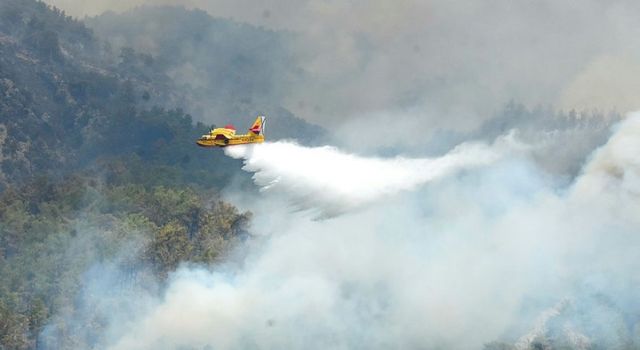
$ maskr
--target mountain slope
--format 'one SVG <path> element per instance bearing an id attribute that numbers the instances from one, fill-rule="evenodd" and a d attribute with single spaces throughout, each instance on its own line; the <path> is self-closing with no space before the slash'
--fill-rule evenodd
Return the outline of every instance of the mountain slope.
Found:
<path id="1" fill-rule="evenodd" d="M 154 71 L 170 78 L 166 87 L 180 97 L 185 110 L 201 121 L 217 124 L 232 122 L 241 128 L 251 122 L 253 114 L 264 114 L 269 117 L 269 139 L 296 138 L 302 143 L 314 143 L 324 136 L 323 128 L 304 122 L 282 107 L 287 94 L 291 92 L 293 84 L 302 74 L 289 47 L 292 34 L 263 29 L 225 19 L 214 18 L 202 10 L 188 10 L 178 7 L 158 7 L 144 6 L 122 14 L 107 13 L 87 20 L 87 25 L 93 29 L 98 37 L 108 43 L 113 53 L 127 57 L 120 67 L 128 65 L 140 65 L 141 61 L 152 62 Z"/>

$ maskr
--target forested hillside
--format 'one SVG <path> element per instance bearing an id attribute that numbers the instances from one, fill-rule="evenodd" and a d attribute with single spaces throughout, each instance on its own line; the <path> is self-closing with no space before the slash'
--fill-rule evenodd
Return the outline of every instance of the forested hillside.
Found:
<path id="1" fill-rule="evenodd" d="M 247 49 L 227 41 L 228 50 L 209 53 L 209 59 L 219 62 L 218 71 L 235 71 L 238 75 L 211 74 L 205 90 L 201 91 L 183 75 L 171 74 L 185 57 L 174 55 L 183 49 L 174 46 L 181 38 L 166 38 L 166 51 L 143 52 L 124 45 L 116 48 L 107 40 L 100 39 L 84 23 L 36 0 L 0 0 L 0 226 L 0 348 L 12 349 L 49 348 L 90 348 L 98 339 L 78 339 L 65 318 L 51 319 L 55 315 L 73 316 L 83 273 L 97 264 L 113 263 L 130 277 L 120 283 L 126 289 L 161 281 L 181 263 L 192 262 L 210 264 L 219 260 L 233 246 L 247 237 L 251 213 L 242 213 L 219 197 L 218 191 L 234 179 L 242 178 L 237 161 L 224 157 L 220 151 L 196 148 L 194 140 L 210 128 L 204 107 L 195 103 L 211 98 L 206 107 L 216 106 L 240 128 L 252 121 L 256 113 L 268 112 L 274 137 L 294 137 L 301 131 L 309 140 L 323 132 L 292 115 L 275 102 L 261 107 L 264 100 L 247 100 L 247 94 L 260 94 L 272 88 L 274 77 L 259 76 L 259 62 L 237 60 L 238 51 Z M 222 23 L 226 32 L 245 37 L 261 36 L 276 42 L 279 34 L 251 27 Z M 179 20 L 190 21 L 183 16 L 195 16 L 205 22 L 213 20 L 200 13 L 181 10 Z M 100 333 L 100 321 L 96 320 L 88 329 Z M 50 324 L 46 337 L 40 335 L 46 323 Z M 231 70 L 227 65 L 233 61 L 241 65 Z M 120 21 L 132 21 L 130 15 L 121 17 Z M 113 25 L 122 26 L 114 17 Z"/>
<path id="2" fill-rule="evenodd" d="M 221 260 L 230 247 L 246 238 L 250 213 L 241 213 L 233 206 L 221 201 L 215 192 L 198 193 L 187 187 L 146 186 L 94 180 L 96 173 L 72 176 L 57 184 L 41 178 L 26 186 L 5 190 L 0 199 L 0 263 L 0 344 L 7 349 L 37 348 L 39 335 L 52 316 L 60 313 L 72 318 L 78 306 L 75 299 L 85 272 L 96 265 L 113 264 L 121 276 L 111 288 L 141 288 L 162 280 L 181 263 L 189 262 L 211 264 Z M 72 329 L 65 318 L 58 318 L 50 326 L 50 335 L 39 341 L 46 341 L 46 348 L 88 348 L 94 345 L 91 339 L 77 339 L 79 333 Z M 86 334 L 102 332 L 100 320 L 96 319 L 85 325 Z"/>
<path id="3" fill-rule="evenodd" d="M 85 25 L 42 3 L 34 1 L 3 0 L 0 4 L 3 17 L 0 35 L 0 87 L 2 91 L 0 133 L 2 143 L 2 171 L 0 179 L 6 183 L 21 181 L 46 169 L 48 175 L 82 167 L 101 157 L 130 155 L 157 165 L 179 165 L 187 179 L 221 186 L 232 175 L 224 172 L 225 158 L 216 153 L 193 149 L 193 140 L 208 130 L 209 125 L 194 123 L 194 119 L 207 120 L 203 114 L 208 112 L 196 105 L 204 101 L 218 111 L 228 109 L 217 120 L 233 121 L 240 129 L 249 124 L 256 113 L 269 112 L 269 138 L 298 137 L 308 142 L 323 134 L 318 127 L 308 125 L 277 105 L 277 97 L 269 105 L 252 100 L 247 96 L 270 92 L 280 77 L 266 77 L 255 72 L 264 62 L 229 58 L 230 52 L 247 51 L 242 44 L 216 51 L 221 44 L 216 42 L 208 43 L 207 61 L 218 62 L 217 73 L 208 71 L 198 77 L 207 79 L 208 89 L 201 94 L 192 90 L 183 75 L 170 76 L 178 62 L 187 62 L 179 53 L 185 51 L 175 43 L 187 46 L 188 41 L 158 33 L 166 49 L 153 55 L 124 46 L 115 51 L 108 42 L 97 39 Z M 226 24 L 222 38 L 235 31 L 245 36 L 255 36 L 259 29 Z M 157 11 L 178 11 L 176 18 L 184 23 L 197 23 L 184 16 L 201 18 L 204 14 L 170 8 Z M 119 21 L 113 20 L 115 27 L 132 28 L 119 22 L 133 20 L 131 14 Z M 266 32 L 262 35 L 276 42 L 276 33 Z M 226 68 L 238 76 L 228 77 L 220 72 Z M 241 65 L 230 70 L 231 61 Z M 216 23 L 208 16 L 201 21 Z M 184 111 L 198 112 L 194 118 Z M 281 51 L 276 46 L 270 52 Z M 177 33 L 191 33 L 183 30 Z"/>
<path id="4" fill-rule="evenodd" d="M 119 69 L 141 69 L 140 78 L 167 83 L 161 88 L 156 84 L 149 95 L 151 103 L 163 103 L 165 93 L 162 88 L 178 98 L 185 110 L 204 120 L 220 123 L 234 122 L 237 127 L 244 128 L 248 121 L 236 117 L 252 115 L 257 111 L 268 116 L 269 139 L 294 138 L 305 144 L 313 143 L 323 137 L 323 129 L 295 117 L 292 113 L 281 107 L 286 96 L 304 76 L 304 72 L 297 66 L 296 58 L 289 47 L 293 34 L 258 28 L 226 19 L 214 18 L 202 10 L 187 10 L 181 7 L 156 7 L 144 6 L 122 14 L 107 13 L 97 17 L 88 19 L 86 23 L 105 44 L 107 57 L 111 52 L 111 60 L 120 60 Z"/>
<path id="5" fill-rule="evenodd" d="M 497 137 L 510 133 L 520 142 L 530 145 L 535 145 L 531 151 L 532 158 L 543 169 L 552 174 L 564 177 L 569 180 L 577 176 L 583 166 L 586 159 L 591 152 L 605 143 L 609 137 L 612 125 L 623 119 L 623 115 L 616 111 L 603 112 L 594 110 L 588 111 L 557 111 L 550 107 L 544 107 L 528 108 L 521 104 L 511 101 L 504 106 L 502 110 L 487 121 L 477 130 L 470 134 L 465 136 L 465 139 L 482 139 L 490 142 Z"/>
<path id="6" fill-rule="evenodd" d="M 2 136 L 1 179 L 3 185 L 22 183 L 37 175 L 59 176 L 89 165 L 95 165 L 97 159 L 125 156 L 133 162 L 144 161 L 150 166 L 176 165 L 192 171 L 192 179 L 200 179 L 208 185 L 224 186 L 224 174 L 219 165 L 225 158 L 214 152 L 199 152 L 193 149 L 193 140 L 208 127 L 192 123 L 192 117 L 177 109 L 153 108 L 144 104 L 145 86 L 136 79 L 133 71 L 131 77 L 109 69 L 109 65 L 101 65 L 100 45 L 89 29 L 60 12 L 35 1 L 3 1 L 1 13 L 12 20 L 2 20 L 0 55 L 0 81 L 3 98 L 0 102 L 0 131 Z M 200 154 L 199 163 L 192 159 L 193 154 Z M 214 175 L 211 169 L 218 169 Z"/>

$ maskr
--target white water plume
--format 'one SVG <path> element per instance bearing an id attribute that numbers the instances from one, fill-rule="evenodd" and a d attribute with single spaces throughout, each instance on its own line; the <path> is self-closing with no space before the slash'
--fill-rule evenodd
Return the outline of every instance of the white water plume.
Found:
<path id="1" fill-rule="evenodd" d="M 477 143 L 471 144 L 462 144 L 443 156 L 435 158 L 369 158 L 343 152 L 333 147 L 307 147 L 286 141 L 279 141 L 260 144 L 233 146 L 225 149 L 225 153 L 231 157 L 244 160 L 244 170 L 254 173 L 253 178 L 256 183 L 264 191 L 285 193 L 298 209 L 315 209 L 321 218 L 332 217 L 383 199 L 399 192 L 410 190 L 429 182 L 454 174 L 459 171 L 489 164 L 499 159 L 502 153 L 497 145 L 491 146 Z"/>

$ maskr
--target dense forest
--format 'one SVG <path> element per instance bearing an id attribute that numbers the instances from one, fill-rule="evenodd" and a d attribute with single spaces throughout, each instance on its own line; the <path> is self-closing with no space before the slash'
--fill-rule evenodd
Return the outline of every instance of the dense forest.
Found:
<path id="1" fill-rule="evenodd" d="M 157 58 L 147 53 L 138 53 L 128 46 L 115 50 L 99 39 L 83 24 L 40 2 L 4 0 L 0 3 L 3 19 L 0 23 L 0 82 L 5 98 L 1 100 L 2 178 L 9 183 L 27 178 L 47 169 L 65 170 L 82 168 L 98 158 L 131 155 L 158 166 L 179 164 L 190 173 L 188 181 L 200 179 L 201 183 L 222 185 L 232 175 L 223 173 L 225 158 L 218 153 L 194 150 L 192 146 L 195 138 L 207 131 L 209 125 L 194 122 L 191 112 L 203 119 L 202 110 L 194 107 L 200 101 L 211 101 L 209 105 L 241 106 L 226 111 L 217 119 L 227 122 L 231 119 L 239 128 L 249 124 L 258 113 L 269 112 L 269 134 L 271 139 L 298 136 L 309 143 L 322 136 L 321 128 L 306 123 L 277 105 L 278 98 L 270 104 L 253 102 L 247 96 L 256 92 L 236 86 L 238 81 L 270 91 L 273 85 L 245 67 L 259 67 L 261 62 L 249 61 L 233 70 L 242 76 L 231 79 L 215 79 L 216 91 L 234 91 L 216 99 L 214 93 L 198 96 L 179 81 L 171 78 L 171 60 Z M 239 27 L 238 32 L 249 31 L 250 36 L 258 29 Z M 228 48 L 218 50 L 228 55 L 234 53 Z M 222 44 L 207 45 L 212 51 Z M 170 47 L 167 51 L 180 52 L 180 48 Z M 175 57 L 165 51 L 161 57 Z M 248 50 L 239 45 L 236 51 Z M 196 19 L 202 15 L 194 11 Z M 185 42 L 180 38 L 174 38 L 178 42 Z M 280 79 L 272 76 L 271 81 Z"/>
<path id="2" fill-rule="evenodd" d="M 250 213 L 241 213 L 233 206 L 220 200 L 215 192 L 196 192 L 188 187 L 122 184 L 115 175 L 109 180 L 95 180 L 96 173 L 77 174 L 57 183 L 51 183 L 45 178 L 39 178 L 29 185 L 5 190 L 0 201 L 0 219 L 2 223 L 0 241 L 2 263 L 0 267 L 0 326 L 2 345 L 8 349 L 37 348 L 38 335 L 51 316 L 61 312 L 73 313 L 74 301 L 83 273 L 93 265 L 107 261 L 117 262 L 117 267 L 127 279 L 117 282 L 133 288 L 150 280 L 161 280 L 181 263 L 189 262 L 210 264 L 220 260 L 232 245 L 247 238 Z M 55 323 L 56 342 L 47 341 L 47 348 L 64 348 L 91 347 L 90 339 L 75 339 L 62 318 Z M 100 323 L 97 319 L 95 328 L 87 327 L 88 331 L 101 332 Z"/>
<path id="3" fill-rule="evenodd" d="M 101 320 L 98 314 L 86 324 L 87 329 L 80 338 L 66 318 L 55 315 L 72 315 L 79 306 L 76 299 L 84 272 L 98 264 L 112 263 L 127 278 L 117 282 L 120 288 L 137 288 L 151 281 L 160 283 L 182 263 L 209 265 L 222 261 L 231 249 L 250 239 L 251 213 L 242 211 L 221 199 L 220 191 L 230 184 L 249 185 L 248 176 L 239 171 L 241 164 L 216 151 L 197 148 L 193 141 L 214 124 L 229 118 L 241 129 L 259 113 L 268 114 L 268 135 L 272 139 L 297 137 L 301 143 L 315 144 L 327 137 L 325 130 L 294 116 L 282 106 L 291 82 L 304 76 L 287 51 L 288 32 L 277 32 L 212 17 L 201 11 L 170 7 L 143 7 L 121 15 L 109 13 L 82 22 L 38 0 L 0 0 L 0 349 L 73 348 L 93 348 L 100 343 Z M 532 110 L 511 102 L 475 134 L 458 136 L 489 139 L 519 126 L 526 140 L 528 130 L 543 124 L 550 130 L 566 130 L 561 137 L 550 135 L 549 147 L 556 147 L 569 137 L 585 140 L 583 153 L 604 140 L 611 122 L 621 118 L 616 112 L 605 118 L 576 113 L 560 113 L 540 108 Z M 582 159 L 566 159 L 564 169 L 548 163 L 549 170 L 575 174 Z M 490 348 L 510 348 L 505 344 L 491 344 Z M 545 150 L 540 150 L 540 163 L 545 163 Z M 162 25 L 153 25 L 162 17 Z"/>
<path id="4" fill-rule="evenodd" d="M 169 63 L 146 53 L 139 53 L 131 47 L 112 48 L 83 23 L 39 1 L 1 0 L 0 8 L 0 203 L 0 349 L 54 348 L 91 348 L 92 339 L 75 339 L 64 318 L 53 320 L 49 334 L 57 334 L 53 339 L 40 339 L 43 327 L 57 314 L 73 312 L 82 274 L 93 265 L 114 260 L 130 279 L 121 282 L 133 288 L 140 281 L 160 281 L 180 264 L 188 262 L 210 264 L 220 259 L 237 243 L 247 239 L 251 213 L 240 213 L 237 208 L 220 200 L 219 190 L 234 180 L 244 181 L 237 162 L 217 152 L 197 148 L 193 141 L 211 126 L 195 120 L 187 111 L 202 113 L 185 97 L 193 94 L 167 73 Z M 280 112 L 270 120 L 273 137 L 289 137 L 307 130 L 308 139 L 322 135 L 320 129 L 307 124 L 273 103 L 267 111 Z M 221 96 L 215 101 L 244 101 L 242 107 L 227 112 L 237 117 L 237 124 L 250 123 L 256 113 L 265 112 L 240 93 L 245 89 L 240 87 L 237 94 Z M 244 79 L 248 85 L 259 86 L 252 81 L 255 72 L 238 69 L 242 77 L 216 81 L 218 91 L 234 91 L 230 84 Z M 235 28 L 236 32 L 254 35 L 258 28 Z M 96 319 L 94 331 L 99 332 L 101 323 Z"/>

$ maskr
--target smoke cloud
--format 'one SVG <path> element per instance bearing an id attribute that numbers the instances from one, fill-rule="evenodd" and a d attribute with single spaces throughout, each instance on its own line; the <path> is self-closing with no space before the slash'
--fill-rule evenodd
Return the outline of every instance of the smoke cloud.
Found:
<path id="1" fill-rule="evenodd" d="M 136 295 L 135 302 L 149 306 L 133 314 L 122 308 L 113 308 L 103 316 L 110 326 L 100 344 L 109 349 L 242 348 L 369 348 L 443 348 L 476 349 L 495 341 L 504 341 L 520 349 L 551 344 L 576 348 L 634 348 L 640 344 L 637 295 L 640 279 L 634 277 L 639 268 L 640 224 L 640 113 L 634 113 L 618 125 L 607 143 L 594 153 L 575 182 L 564 188 L 524 158 L 514 153 L 451 176 L 465 158 L 465 146 L 433 160 L 368 159 L 342 153 L 333 148 L 305 148 L 286 142 L 228 150 L 233 156 L 245 158 L 247 170 L 256 171 L 256 182 L 262 186 L 286 186 L 288 194 L 299 192 L 302 196 L 323 189 L 314 182 L 325 174 L 333 182 L 340 178 L 329 169 L 302 162 L 320 173 L 313 176 L 283 163 L 296 163 L 295 159 L 269 158 L 261 152 L 296 154 L 335 157 L 356 173 L 359 168 L 380 170 L 374 181 L 382 181 L 384 176 L 397 185 L 385 187 L 384 194 L 399 190 L 394 196 L 329 220 L 314 221 L 280 206 L 269 196 L 254 196 L 249 204 L 270 209 L 256 212 L 256 233 L 280 222 L 274 234 L 254 240 L 245 248 L 250 250 L 241 267 L 223 266 L 215 269 L 184 267 L 174 273 L 163 292 Z M 435 164 L 458 164 L 449 170 L 439 170 L 440 180 L 419 186 L 434 176 L 416 175 L 415 169 L 432 169 Z M 345 196 L 338 185 L 323 188 L 332 195 Z M 357 200 L 367 200 L 377 197 L 364 190 Z M 410 189 L 400 186 L 399 179 L 414 181 Z M 359 184 L 347 177 L 345 181 L 358 189 L 367 188 Z M 387 173 L 386 162 L 401 169 Z M 100 292 L 95 291 L 84 297 L 101 299 Z M 473 154 L 485 154 L 486 147 Z M 127 295 L 118 305 L 126 305 Z"/>
<path id="2" fill-rule="evenodd" d="M 381 158 L 367 158 L 349 154 L 329 146 L 312 148 L 285 141 L 270 143 L 229 147 L 225 149 L 225 154 L 235 158 L 244 160 L 244 170 L 254 173 L 253 178 L 264 192 L 273 192 L 284 193 L 293 199 L 294 206 L 299 209 L 315 209 L 319 217 L 331 217 L 376 202 L 396 193 L 413 189 L 420 185 L 451 175 L 462 170 L 489 164 L 498 159 L 506 146 L 506 141 L 502 140 L 501 144 L 492 147 L 482 144 L 462 144 L 445 155 L 437 158 L 412 159 L 399 157 L 387 159 Z"/>

